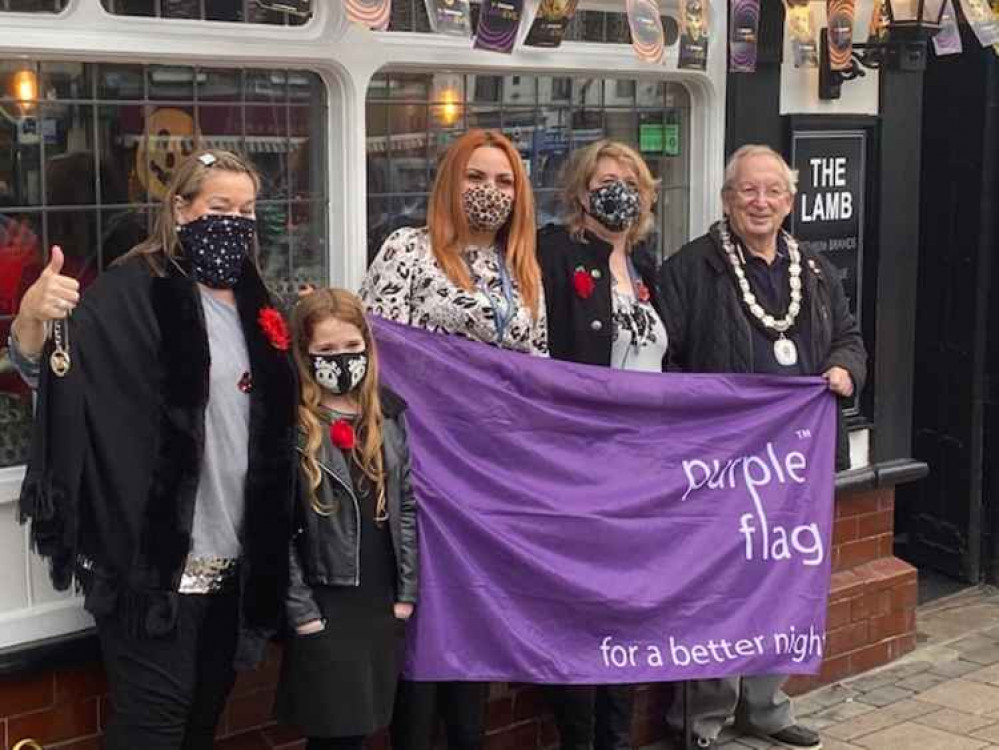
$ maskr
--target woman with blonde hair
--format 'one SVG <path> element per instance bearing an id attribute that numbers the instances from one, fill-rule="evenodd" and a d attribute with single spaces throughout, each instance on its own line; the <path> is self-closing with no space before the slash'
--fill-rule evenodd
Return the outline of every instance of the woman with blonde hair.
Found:
<path id="1" fill-rule="evenodd" d="M 389 724 L 397 684 L 399 623 L 410 618 L 417 592 L 417 532 L 402 400 L 379 387 L 376 349 L 358 297 L 342 289 L 321 289 L 306 295 L 297 305 L 292 320 L 293 350 L 301 384 L 299 427 L 300 480 L 297 530 L 291 547 L 288 616 L 294 632 L 285 649 L 277 697 L 277 719 L 300 729 L 308 738 L 307 750 L 362 750 L 366 736 Z"/>
<path id="2" fill-rule="evenodd" d="M 653 227 L 657 185 L 643 159 L 628 145 L 603 139 L 571 155 L 562 183 L 565 225 L 547 227 L 538 234 L 538 246 L 544 281 L 551 357 L 558 359 L 628 370 L 662 372 L 667 348 L 667 336 L 657 293 L 655 260 L 641 245 Z M 559 729 L 562 750 L 629 750 L 632 703 L 631 686 L 607 686 L 557 686 L 549 691 Z"/>
<path id="3" fill-rule="evenodd" d="M 642 246 L 653 228 L 658 185 L 641 156 L 626 144 L 602 139 L 572 154 L 561 182 L 565 224 L 547 226 L 538 234 L 538 251 L 543 273 L 548 318 L 550 351 L 553 358 L 619 368 L 660 371 L 666 351 L 666 337 L 656 287 L 656 258 Z"/>
<path id="4" fill-rule="evenodd" d="M 107 750 L 209 750 L 237 668 L 255 666 L 281 622 L 288 583 L 288 547 L 292 525 L 297 384 L 285 326 L 258 272 L 255 209 L 260 180 L 254 169 L 236 154 L 212 149 L 195 154 L 176 168 L 151 237 L 125 256 L 81 295 L 76 281 L 62 274 L 63 252 L 53 246 L 49 265 L 25 294 L 11 334 L 11 355 L 22 374 L 38 391 L 35 437 L 20 500 L 21 516 L 30 520 L 33 544 L 50 562 L 54 587 L 65 590 L 75 578 L 96 621 L 113 708 L 105 739 Z"/>
<path id="5" fill-rule="evenodd" d="M 514 351 L 543 356 L 548 352 L 543 289 L 535 251 L 534 202 L 529 182 L 518 152 L 506 137 L 495 131 L 472 130 L 455 140 L 440 162 L 429 203 L 427 226 L 397 230 L 385 242 L 368 271 L 360 295 L 369 312 L 402 323 L 445 334 L 456 335 Z M 443 716 L 450 750 L 479 750 L 483 744 L 488 684 L 467 682 L 445 683 L 401 681 L 392 728 L 393 750 L 431 750 L 438 713 Z"/>

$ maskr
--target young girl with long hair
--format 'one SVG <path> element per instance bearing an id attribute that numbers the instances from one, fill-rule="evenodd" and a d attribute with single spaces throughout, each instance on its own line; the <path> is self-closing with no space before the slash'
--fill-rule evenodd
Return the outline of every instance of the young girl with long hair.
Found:
<path id="1" fill-rule="evenodd" d="M 375 346 L 358 297 L 342 289 L 321 289 L 302 297 L 292 317 L 293 352 L 301 383 L 299 456 L 300 470 L 298 516 L 290 553 L 290 587 L 286 606 L 294 634 L 286 647 L 277 697 L 276 713 L 281 722 L 297 727 L 309 737 L 308 750 L 363 749 L 365 737 L 390 723 L 396 688 L 401 625 L 412 613 L 417 591 L 417 539 L 415 505 L 410 482 L 409 457 L 400 399 L 379 386 Z"/>

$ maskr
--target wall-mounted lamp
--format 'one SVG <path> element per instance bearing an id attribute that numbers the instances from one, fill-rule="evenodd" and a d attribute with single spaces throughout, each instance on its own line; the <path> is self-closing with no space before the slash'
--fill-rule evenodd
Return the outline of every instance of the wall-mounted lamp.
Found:
<path id="1" fill-rule="evenodd" d="M 34 71 L 27 69 L 22 69 L 14 74 L 12 81 L 13 95 L 23 112 L 29 111 L 34 105 L 38 98 L 38 80 L 37 75 Z"/>
<path id="2" fill-rule="evenodd" d="M 862 68 L 917 72 L 925 69 L 928 52 L 928 43 L 932 36 L 940 30 L 946 4 L 944 0 L 883 0 L 886 18 L 882 39 L 865 43 L 853 43 L 851 38 L 843 38 L 843 31 L 831 22 L 830 27 L 822 30 L 820 37 L 819 99 L 840 99 L 842 83 L 865 75 Z M 850 65 L 846 70 L 833 70 L 830 61 L 838 55 L 849 55 Z"/>

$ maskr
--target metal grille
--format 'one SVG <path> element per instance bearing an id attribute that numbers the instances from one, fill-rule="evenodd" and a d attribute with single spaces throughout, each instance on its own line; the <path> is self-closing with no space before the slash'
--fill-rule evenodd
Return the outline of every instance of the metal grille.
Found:
<path id="1" fill-rule="evenodd" d="M 313 14 L 311 10 L 299 13 L 294 13 L 272 9 L 254 0 L 101 0 L 107 12 L 120 15 L 152 17 L 170 19 L 190 19 L 212 21 L 242 22 L 254 24 L 281 25 L 301 25 L 307 23 Z M 311 6 L 311 3 L 303 3 L 302 6 Z"/>
<path id="2" fill-rule="evenodd" d="M 69 0 L 0 0 L 0 12 L 44 13 L 60 13 L 68 4 Z"/>

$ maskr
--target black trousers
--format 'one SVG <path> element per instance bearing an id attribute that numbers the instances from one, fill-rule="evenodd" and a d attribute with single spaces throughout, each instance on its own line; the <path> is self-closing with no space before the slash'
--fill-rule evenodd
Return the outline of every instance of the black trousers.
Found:
<path id="1" fill-rule="evenodd" d="M 105 750 L 212 750 L 217 723 L 235 679 L 233 663 L 238 627 L 237 594 L 179 595 L 177 626 L 174 632 L 163 638 L 139 638 L 129 635 L 116 616 L 101 617 L 97 624 L 113 709 L 105 740 Z"/>
<path id="2" fill-rule="evenodd" d="M 560 750 L 632 750 L 631 739 L 631 725 L 634 689 L 629 685 L 602 685 L 598 686 L 559 685 L 548 687 L 548 697 L 553 710 L 560 737 Z"/>
<path id="3" fill-rule="evenodd" d="M 445 726 L 448 750 L 482 750 L 484 743 L 486 705 L 488 698 L 489 684 L 466 682 L 415 682 L 401 680 L 398 687 L 391 728 L 392 750 L 432 750 L 438 717 L 442 718 Z"/>

